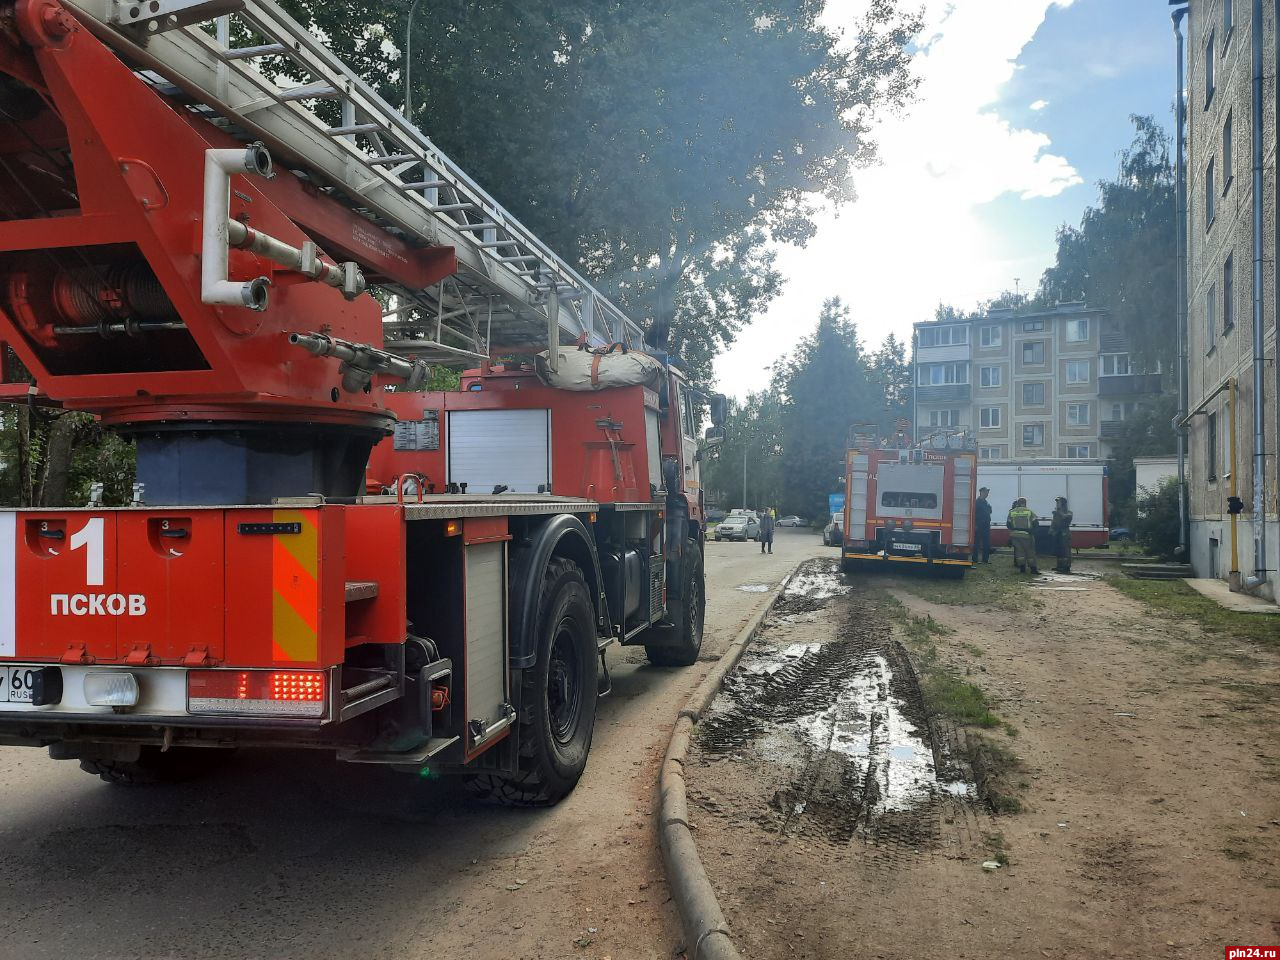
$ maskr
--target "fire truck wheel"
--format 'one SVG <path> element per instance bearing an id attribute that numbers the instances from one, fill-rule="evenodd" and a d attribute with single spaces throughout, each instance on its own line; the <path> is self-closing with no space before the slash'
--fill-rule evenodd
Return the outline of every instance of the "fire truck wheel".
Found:
<path id="1" fill-rule="evenodd" d="M 518 769 L 513 775 L 482 773 L 468 780 L 467 789 L 481 798 L 512 806 L 544 806 L 556 803 L 573 789 L 585 768 L 593 732 L 597 694 L 597 644 L 593 608 L 586 582 L 579 567 L 569 559 L 553 558 L 544 575 L 540 606 L 543 613 L 539 629 L 537 662 L 522 672 L 521 688 Z"/>
<path id="2" fill-rule="evenodd" d="M 687 564 L 685 588 L 681 599 L 671 599 L 669 606 L 670 619 L 676 626 L 676 636 L 672 638 L 673 642 L 660 645 L 646 645 L 646 654 L 652 664 L 664 666 L 689 666 L 696 662 L 701 649 L 705 611 L 705 585 L 702 556 L 696 541 L 689 540 L 686 549 L 691 561 Z"/>
<path id="3" fill-rule="evenodd" d="M 180 782 L 194 778 L 232 751 L 177 747 L 164 752 L 154 746 L 143 746 L 137 760 L 129 761 L 98 759 L 80 759 L 80 769 L 97 776 L 107 783 L 128 786 L 140 786 Z"/>

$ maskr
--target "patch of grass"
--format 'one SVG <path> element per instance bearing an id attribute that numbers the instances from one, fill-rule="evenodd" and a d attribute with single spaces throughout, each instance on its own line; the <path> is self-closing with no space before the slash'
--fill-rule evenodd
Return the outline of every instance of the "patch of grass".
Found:
<path id="1" fill-rule="evenodd" d="M 1198 623 L 1206 633 L 1228 638 L 1253 641 L 1269 646 L 1280 646 L 1280 617 L 1264 614 L 1248 614 L 1227 610 L 1212 600 L 1199 594 L 1180 580 L 1138 580 L 1125 577 L 1108 579 L 1109 584 L 1124 594 L 1168 615 L 1190 619 Z"/>
<path id="2" fill-rule="evenodd" d="M 1011 738 L 1016 738 L 1019 734 L 1018 728 L 1013 724 L 1006 720 L 1002 724 L 1005 734 Z"/>
<path id="3" fill-rule="evenodd" d="M 959 680 L 941 671 L 928 671 L 923 679 L 923 691 L 927 706 L 932 712 L 949 718 L 960 724 L 989 728 L 999 726 L 1001 721 L 990 709 L 985 693 L 976 685 Z"/>
<path id="4" fill-rule="evenodd" d="M 947 605 L 970 605 L 1009 611 L 1034 609 L 1040 606 L 1040 601 L 1024 586 L 1029 577 L 1015 573 L 1010 562 L 1002 558 L 987 564 L 978 564 L 968 570 L 962 580 L 944 580 L 925 573 L 914 575 L 904 573 L 895 577 L 895 585 L 907 592 L 931 602 Z"/>

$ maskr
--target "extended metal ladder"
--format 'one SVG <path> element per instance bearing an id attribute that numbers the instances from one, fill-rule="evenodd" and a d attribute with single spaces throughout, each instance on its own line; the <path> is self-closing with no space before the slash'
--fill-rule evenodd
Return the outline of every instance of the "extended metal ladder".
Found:
<path id="1" fill-rule="evenodd" d="M 201 114 L 244 140 L 262 139 L 276 158 L 370 221 L 416 245 L 448 245 L 456 249 L 458 273 L 429 289 L 384 286 L 394 298 L 384 320 L 385 348 L 447 363 L 465 363 L 490 354 L 491 347 L 531 347 L 586 335 L 589 342 L 640 344 L 644 331 L 537 238 L 317 39 L 270 0 L 66 0 L 83 18 L 87 26 L 149 82 L 167 81 L 180 89 Z"/>

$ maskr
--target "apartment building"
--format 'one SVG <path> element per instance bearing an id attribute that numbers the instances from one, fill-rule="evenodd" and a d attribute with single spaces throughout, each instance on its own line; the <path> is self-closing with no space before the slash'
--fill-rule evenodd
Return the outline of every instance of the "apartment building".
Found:
<path id="1" fill-rule="evenodd" d="M 1251 0 L 1191 0 L 1181 24 L 1185 32 L 1186 304 L 1189 555 L 1198 576 L 1230 579 L 1235 587 L 1280 599 L 1280 524 L 1277 520 L 1277 381 L 1275 261 L 1276 251 L 1277 38 L 1274 3 L 1262 3 L 1263 16 L 1255 24 Z M 1244 509 L 1236 518 L 1237 568 L 1232 577 L 1230 497 L 1235 493 Z M 1255 113 L 1254 82 L 1262 92 Z"/>
<path id="2" fill-rule="evenodd" d="M 1066 303 L 1047 310 L 992 309 L 987 315 L 956 321 L 929 321 L 915 324 L 916 435 L 922 439 L 935 432 L 961 428 L 976 436 L 981 459 L 1071 458 L 1090 459 L 1109 457 L 1110 444 L 1144 399 L 1160 391 L 1160 374 L 1138 374 L 1123 338 L 1110 329 L 1106 312 L 1078 303 Z"/>

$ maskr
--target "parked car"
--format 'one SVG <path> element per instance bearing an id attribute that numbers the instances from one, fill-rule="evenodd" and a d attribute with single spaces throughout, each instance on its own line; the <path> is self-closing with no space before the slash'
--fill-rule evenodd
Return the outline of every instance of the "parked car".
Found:
<path id="1" fill-rule="evenodd" d="M 842 546 L 843 542 L 843 513 L 833 513 L 829 522 L 823 531 L 823 543 L 827 546 Z"/>
<path id="2" fill-rule="evenodd" d="M 706 519 L 708 523 L 717 523 L 721 522 L 725 519 L 726 515 L 725 511 L 718 508 L 711 508 L 706 511 Z"/>
<path id="3" fill-rule="evenodd" d="M 781 518 L 776 521 L 776 526 L 785 526 L 796 527 L 807 526 L 807 521 L 800 517 L 795 515 L 790 515 Z"/>
<path id="4" fill-rule="evenodd" d="M 754 512 L 739 510 L 732 510 L 716 528 L 714 535 L 715 540 L 756 540 L 759 536 L 759 518 Z"/>
<path id="5" fill-rule="evenodd" d="M 1124 527 L 1115 527 L 1110 529 L 1108 538 L 1112 541 L 1132 541 L 1134 538 L 1132 531 L 1128 528 Z"/>

